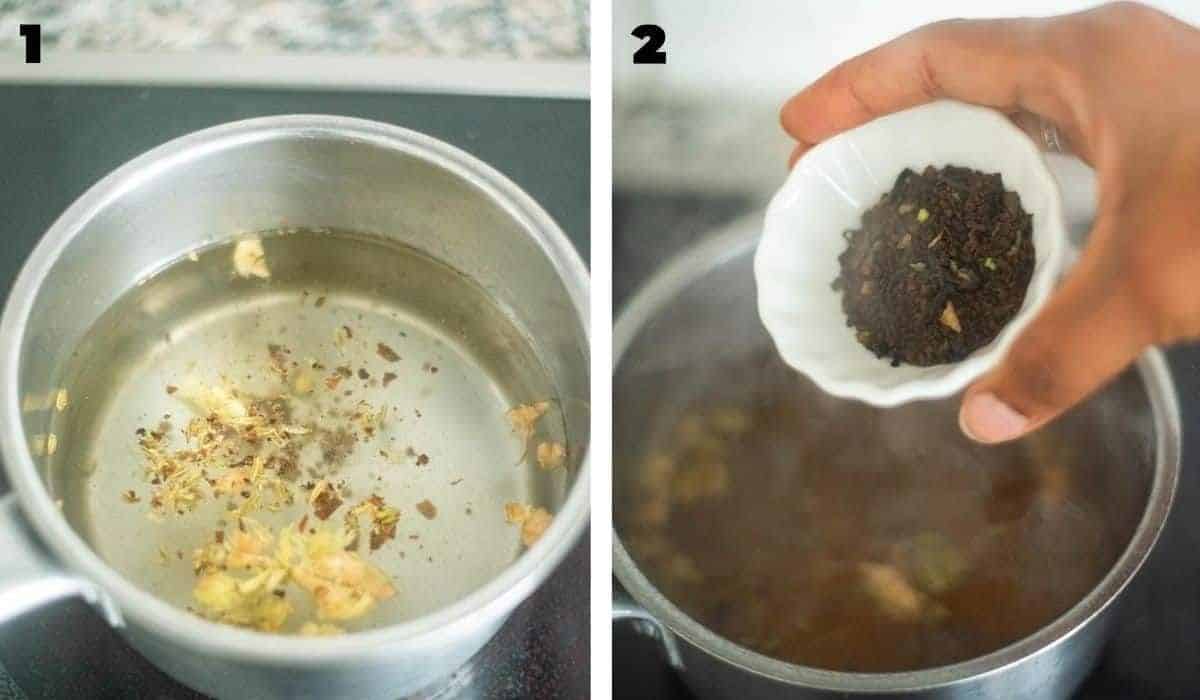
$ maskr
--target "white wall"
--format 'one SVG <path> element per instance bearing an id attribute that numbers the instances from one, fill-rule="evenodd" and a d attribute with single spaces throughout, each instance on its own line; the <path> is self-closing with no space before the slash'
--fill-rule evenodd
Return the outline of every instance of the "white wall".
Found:
<path id="1" fill-rule="evenodd" d="M 827 0 L 813 2 L 775 0 L 614 0 L 614 80 L 618 90 L 628 89 L 632 82 L 645 82 L 684 92 L 718 92 L 743 98 L 779 102 L 835 64 L 910 29 L 932 21 L 956 17 L 1043 16 L 1075 11 L 1102 4 L 1095 0 Z M 642 42 L 628 35 L 632 28 L 642 22 L 658 23 L 667 31 L 667 66 L 632 66 L 631 52 Z M 1200 26 L 1200 0 L 1157 0 L 1148 3 Z"/>

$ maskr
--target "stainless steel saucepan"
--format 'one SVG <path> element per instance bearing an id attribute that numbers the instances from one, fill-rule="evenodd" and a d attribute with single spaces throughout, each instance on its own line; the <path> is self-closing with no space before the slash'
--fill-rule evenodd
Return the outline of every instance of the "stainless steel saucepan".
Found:
<path id="1" fill-rule="evenodd" d="M 174 140 L 121 167 L 85 193 L 49 229 L 19 275 L 0 322 L 0 450 L 13 493 L 0 501 L 0 621 L 64 597 L 81 595 L 151 661 L 187 686 L 217 697 L 403 697 L 452 674 L 494 635 L 511 611 L 544 580 L 577 540 L 588 518 L 588 276 L 577 253 L 550 217 L 513 183 L 475 158 L 435 139 L 390 125 L 334 116 L 278 116 L 222 125 Z M 401 511 L 395 539 L 369 556 L 393 581 L 397 593 L 339 636 L 315 637 L 264 633 L 209 621 L 185 610 L 193 601 L 190 553 L 214 536 L 193 513 L 151 520 L 134 429 L 172 420 L 177 433 L 186 410 L 172 390 L 189 372 L 256 383 L 255 394 L 281 385 L 264 370 L 276 352 L 287 352 L 290 366 L 345 367 L 345 379 L 296 400 L 314 415 L 345 415 L 358 400 L 389 407 L 388 419 L 346 458 L 337 475 L 357 500 L 376 493 Z M 542 470 L 505 415 L 512 406 L 545 400 L 550 407 L 539 431 L 567 447 L 566 468 Z M 528 548 L 504 514 L 510 501 L 541 505 L 555 515 L 549 529 Z M 230 243 L 258 231 L 272 275 L 238 277 L 229 265 Z M 293 508 L 263 518 L 299 517 L 309 504 L 301 497 Z M 341 460 L 343 445 L 322 446 Z"/>
<path id="2" fill-rule="evenodd" d="M 680 418 L 697 406 L 754 405 L 755 397 L 774 391 L 811 391 L 797 406 L 797 414 L 818 423 L 831 440 L 845 440 L 863 427 L 838 421 L 852 412 L 840 401 L 806 388 L 780 364 L 756 313 L 751 260 L 758 237 L 758 221 L 748 219 L 701 243 L 665 266 L 635 297 L 620 316 L 614 331 L 614 573 L 625 591 L 617 591 L 613 619 L 632 623 L 661 642 L 666 659 L 699 696 L 709 698 L 830 698 L 864 694 L 920 698 L 1065 698 L 1078 686 L 1099 657 L 1120 595 L 1149 555 L 1168 515 L 1180 472 L 1180 413 L 1168 369 L 1160 351 L 1147 352 L 1126 375 L 1046 431 L 1066 436 L 1090 475 L 1099 475 L 1098 497 L 1104 512 L 1103 530 L 1112 541 L 1112 565 L 1073 606 L 1029 635 L 982 656 L 926 670 L 885 673 L 836 672 L 784 662 L 730 641 L 688 614 L 688 602 L 664 596 L 663 571 L 654 571 L 632 546 L 644 458 L 660 447 L 655 441 L 678 427 Z M 905 407 L 905 416 L 925 419 L 923 426 L 907 422 L 896 438 L 964 440 L 954 426 L 954 401 Z M 731 478 L 768 479 L 763 466 L 746 457 L 729 466 Z M 786 443 L 787 427 L 778 425 L 781 444 L 765 448 L 796 469 L 786 456 L 805 453 Z M 740 609 L 768 615 L 760 601 L 746 601 Z M 1040 584 L 1053 585 L 1056 577 L 1050 560 Z M 723 602 L 722 615 L 737 615 L 738 601 Z M 745 490 L 740 490 L 738 507 L 754 510 Z M 713 571 L 723 581 L 737 576 L 737 571 Z M 937 451 L 921 449 L 912 453 L 937 460 Z M 883 425 L 883 416 L 875 416 L 870 425 Z M 861 440 L 885 439 L 877 435 L 861 435 Z M 924 507 L 915 503 L 916 519 Z M 963 443 L 960 450 L 980 449 Z"/>

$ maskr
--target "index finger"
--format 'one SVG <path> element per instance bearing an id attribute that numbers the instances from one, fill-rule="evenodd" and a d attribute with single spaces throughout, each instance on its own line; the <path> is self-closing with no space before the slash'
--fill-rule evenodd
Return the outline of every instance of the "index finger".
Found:
<path id="1" fill-rule="evenodd" d="M 1022 108 L 1059 122 L 1068 118 L 1054 83 L 1055 73 L 1048 65 L 1043 36 L 1048 20 L 1028 19 L 956 20 L 927 25 L 840 64 L 786 102 L 780 114 L 783 128 L 805 148 L 880 116 L 941 98 L 950 98 L 1012 112 Z"/>

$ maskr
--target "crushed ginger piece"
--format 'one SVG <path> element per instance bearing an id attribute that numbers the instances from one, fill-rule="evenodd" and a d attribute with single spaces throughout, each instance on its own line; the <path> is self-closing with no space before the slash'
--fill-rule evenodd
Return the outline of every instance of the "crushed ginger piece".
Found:
<path id="1" fill-rule="evenodd" d="M 326 529 L 305 533 L 297 526 L 285 528 L 276 539 L 264 526 L 249 519 L 241 519 L 238 530 L 229 537 L 198 550 L 194 556 L 196 571 L 202 574 L 193 591 L 204 615 L 221 622 L 275 632 L 285 624 L 293 609 L 286 597 L 287 584 L 294 584 L 311 596 L 315 605 L 318 621 L 354 619 L 366 613 L 378 602 L 393 597 L 395 589 L 382 571 L 347 549 L 349 535 L 343 531 Z M 309 627 L 311 622 L 300 629 L 331 634 L 332 626 Z M 244 571 L 249 575 L 243 578 L 232 575 L 231 570 Z"/>
<path id="2" fill-rule="evenodd" d="M 538 464 L 542 469 L 551 470 L 560 467 L 564 464 L 566 453 L 566 449 L 561 443 L 555 442 L 543 442 L 538 445 L 536 455 Z"/>
<path id="3" fill-rule="evenodd" d="M 962 333 L 962 327 L 954 306 L 952 302 L 947 301 L 945 306 L 939 318 L 939 322 L 943 325 L 956 333 Z"/>
<path id="4" fill-rule="evenodd" d="M 332 636 L 342 634 L 345 631 L 335 625 L 324 623 L 310 622 L 304 622 L 299 631 L 300 636 Z"/>
<path id="5" fill-rule="evenodd" d="M 255 277 L 264 279 L 268 279 L 271 274 L 266 262 L 265 253 L 261 240 L 257 238 L 246 238 L 237 243 L 233 252 L 233 263 L 236 274 L 240 277 L 245 278 Z"/>
<path id="6" fill-rule="evenodd" d="M 395 589 L 382 571 L 362 558 L 356 553 L 344 549 L 350 544 L 349 535 L 344 531 L 319 530 L 312 534 L 302 534 L 292 527 L 281 533 L 278 558 L 293 561 L 290 571 L 293 581 L 313 596 L 319 620 L 347 620 L 363 616 L 377 601 L 389 599 L 395 594 Z"/>
<path id="7" fill-rule="evenodd" d="M 292 606 L 287 600 L 274 594 L 275 589 L 283 583 L 287 576 L 286 569 L 272 569 L 257 574 L 247 579 L 239 579 L 223 571 L 216 571 L 202 576 L 197 582 L 193 591 L 194 597 L 208 615 L 219 621 L 240 626 L 252 627 L 264 631 L 276 631 L 280 629 L 292 612 Z"/>
<path id="8" fill-rule="evenodd" d="M 528 548 L 538 541 L 552 522 L 553 516 L 546 510 L 540 507 L 533 507 L 523 504 L 510 502 L 505 505 L 505 517 L 507 522 L 521 525 L 521 541 Z"/>
<path id="9" fill-rule="evenodd" d="M 248 414 L 247 406 L 231 391 L 222 386 L 208 385 L 195 376 L 188 376 L 174 395 L 182 400 L 202 416 L 214 415 L 221 421 L 228 422 L 246 418 Z"/>
<path id="10" fill-rule="evenodd" d="M 858 570 L 861 576 L 863 589 L 876 603 L 880 612 L 897 621 L 912 622 L 924 619 L 938 619 L 948 614 L 947 610 L 934 600 L 914 587 L 903 573 L 893 566 L 868 562 L 858 563 Z"/>
<path id="11" fill-rule="evenodd" d="M 371 519 L 371 528 L 369 540 L 369 546 L 372 551 L 379 549 L 384 543 L 395 538 L 397 525 L 400 515 L 400 510 L 386 504 L 383 498 L 377 495 L 372 495 L 351 509 L 346 517 L 347 530 L 356 541 L 358 534 L 358 518 L 364 514 Z"/>
<path id="12" fill-rule="evenodd" d="M 528 505 L 512 502 L 505 504 L 505 518 L 507 523 L 514 524 L 518 524 L 523 522 L 528 516 L 532 508 Z"/>
<path id="13" fill-rule="evenodd" d="M 527 441 L 534 433 L 536 424 L 549 408 L 549 401 L 542 401 L 534 403 L 520 405 L 509 410 L 506 415 L 514 432 L 518 434 L 523 441 Z"/>

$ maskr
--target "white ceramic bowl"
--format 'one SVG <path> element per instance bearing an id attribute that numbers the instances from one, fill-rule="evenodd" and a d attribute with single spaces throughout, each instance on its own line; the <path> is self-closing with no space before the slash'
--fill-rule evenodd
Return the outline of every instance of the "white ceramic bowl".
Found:
<path id="1" fill-rule="evenodd" d="M 1068 245 L 1059 188 L 1036 144 L 997 111 L 951 101 L 940 101 L 885 116 L 819 144 L 801 158 L 767 209 L 764 233 L 755 256 L 759 312 L 783 359 L 831 394 L 883 406 L 952 395 L 997 364 L 1014 339 L 1043 305 L 1064 267 Z M 906 167 L 919 171 L 928 165 L 943 166 L 950 164 L 1001 174 L 1005 188 L 1017 192 L 1026 211 L 1033 215 L 1033 240 L 1036 257 L 1032 278 L 1019 313 L 992 342 L 957 363 L 926 367 L 906 365 L 894 367 L 859 344 L 841 309 L 841 294 L 830 287 L 839 272 L 838 256 L 847 246 L 841 232 L 859 226 L 861 214 L 893 186 L 896 176 Z"/>

